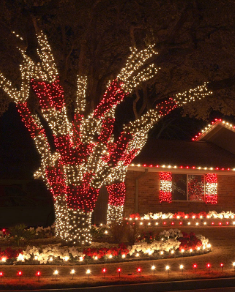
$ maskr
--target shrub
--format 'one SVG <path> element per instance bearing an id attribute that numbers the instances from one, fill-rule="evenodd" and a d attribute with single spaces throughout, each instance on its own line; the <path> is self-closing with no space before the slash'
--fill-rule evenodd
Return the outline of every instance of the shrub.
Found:
<path id="1" fill-rule="evenodd" d="M 183 250 L 182 249 L 186 250 L 190 250 L 190 249 L 194 250 L 198 247 L 202 246 L 202 241 L 198 238 L 196 236 L 192 231 L 189 235 L 188 233 L 182 232 L 183 236 L 178 239 L 181 243 L 179 247 L 179 250 Z"/>
<path id="2" fill-rule="evenodd" d="M 26 225 L 24 224 L 19 224 L 9 228 L 9 232 L 13 240 L 16 244 L 18 246 L 19 246 L 21 241 L 26 240 L 26 241 L 33 238 L 35 236 L 35 232 L 34 228 L 26 229 Z"/>

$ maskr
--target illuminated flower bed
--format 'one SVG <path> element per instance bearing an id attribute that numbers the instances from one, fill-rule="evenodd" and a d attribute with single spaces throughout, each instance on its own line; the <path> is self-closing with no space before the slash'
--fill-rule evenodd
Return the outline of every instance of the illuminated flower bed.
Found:
<path id="1" fill-rule="evenodd" d="M 193 255 L 193 254 L 210 252 L 211 246 L 208 239 L 201 235 L 196 235 L 193 233 L 188 233 L 182 232 L 178 229 L 171 229 L 169 230 L 165 230 L 158 235 L 154 235 L 152 231 L 145 234 L 138 238 L 139 242 L 132 246 L 129 253 L 131 256 L 134 255 L 139 258 L 141 252 L 144 255 L 154 255 L 161 258 L 165 257 L 174 256 Z"/>
<path id="2" fill-rule="evenodd" d="M 0 258 L 1 264 L 61 264 L 66 263 L 81 264 L 111 261 L 123 261 L 134 260 L 140 257 L 144 259 L 151 258 L 157 259 L 166 257 L 189 256 L 209 252 L 211 249 L 208 239 L 201 235 L 196 235 L 193 233 L 188 234 L 176 229 L 170 229 L 162 232 L 157 235 L 151 233 L 143 234 L 138 237 L 138 242 L 132 246 L 127 247 L 123 244 L 93 243 L 91 247 L 85 248 L 62 246 L 59 244 L 48 245 L 43 247 L 29 246 L 23 250 L 14 250 L 10 248 L 1 251 Z"/>
<path id="3" fill-rule="evenodd" d="M 7 262 L 8 259 L 14 259 L 18 257 L 19 253 L 23 252 L 22 251 L 22 249 L 14 249 L 10 247 L 9 247 L 5 249 L 1 249 L 0 247 L 0 261 L 3 263 Z"/>

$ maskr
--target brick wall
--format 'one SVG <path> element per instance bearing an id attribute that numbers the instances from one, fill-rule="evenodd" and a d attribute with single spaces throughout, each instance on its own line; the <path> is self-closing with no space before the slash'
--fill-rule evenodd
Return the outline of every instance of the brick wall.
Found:
<path id="1" fill-rule="evenodd" d="M 235 176 L 228 176 L 224 175 L 222 176 L 218 176 L 218 207 L 220 211 L 224 210 L 228 210 L 235 211 Z"/>
<path id="2" fill-rule="evenodd" d="M 235 212 L 235 176 L 218 175 L 218 204 L 214 205 L 208 204 L 201 202 L 186 202 L 186 201 L 167 203 L 164 202 L 160 204 L 158 196 L 159 196 L 159 185 L 160 187 L 159 173 L 153 172 L 146 173 L 138 171 L 128 171 L 125 183 L 126 185 L 126 198 L 124 212 L 124 216 L 128 216 L 128 215 L 136 212 L 135 207 L 136 180 L 138 180 L 138 213 L 142 215 L 150 212 L 154 213 L 161 212 L 165 213 L 170 212 L 174 213 L 180 211 L 188 213 L 193 212 L 197 213 L 203 211 L 207 212 L 214 210 L 218 212 L 225 211 L 231 211 Z"/>

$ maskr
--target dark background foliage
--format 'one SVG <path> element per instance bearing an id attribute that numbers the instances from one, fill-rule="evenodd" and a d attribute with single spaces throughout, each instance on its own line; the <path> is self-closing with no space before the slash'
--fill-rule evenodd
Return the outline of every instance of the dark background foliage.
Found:
<path id="1" fill-rule="evenodd" d="M 88 75 L 87 114 L 97 105 L 103 94 L 108 80 L 114 78 L 123 66 L 130 52 L 129 47 L 143 48 L 147 45 L 155 43 L 156 50 L 160 53 L 151 60 L 161 69 L 156 77 L 141 86 L 117 108 L 116 129 L 120 131 L 123 123 L 137 118 L 148 109 L 154 107 L 159 100 L 195 87 L 207 80 L 214 94 L 206 99 L 186 106 L 182 109 L 177 110 L 162 120 L 150 133 L 152 137 L 172 139 L 189 139 L 199 131 L 207 122 L 216 117 L 224 117 L 233 122 L 235 104 L 234 99 L 234 71 L 235 59 L 234 55 L 235 39 L 235 2 L 231 0 L 158 0 L 154 1 L 146 0 L 90 0 L 86 1 L 68 0 L 0 0 L 0 71 L 19 88 L 20 82 L 19 64 L 22 60 L 18 48 L 25 49 L 28 55 L 37 60 L 36 48 L 37 48 L 36 32 L 42 29 L 47 35 L 53 51 L 65 92 L 66 103 L 71 118 L 73 112 L 76 93 L 76 80 L 78 74 Z M 8 110 L 10 100 L 1 89 L 0 94 L 1 130 L 0 134 L 1 152 L 3 148 L 8 149 L 10 144 L 16 148 L 27 145 L 26 149 L 33 149 L 26 134 L 20 125 L 17 129 L 20 122 L 13 104 Z M 32 110 L 37 111 L 39 106 L 33 93 L 29 101 Z M 15 36 L 12 31 L 23 36 L 23 41 Z"/>

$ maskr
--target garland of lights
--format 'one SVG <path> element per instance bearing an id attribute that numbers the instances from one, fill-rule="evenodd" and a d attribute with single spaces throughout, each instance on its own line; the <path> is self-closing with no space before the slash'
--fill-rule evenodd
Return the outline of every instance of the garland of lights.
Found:
<path id="1" fill-rule="evenodd" d="M 200 132 L 192 138 L 192 141 L 198 141 L 202 139 L 205 135 L 218 125 L 220 124 L 224 127 L 234 132 L 235 132 L 235 126 L 232 124 L 221 119 L 215 119 L 215 120 L 210 123 L 212 124 L 209 124 Z"/>
<path id="2" fill-rule="evenodd" d="M 235 213 L 231 211 L 223 211 L 219 213 L 216 212 L 218 211 L 209 211 L 208 213 L 203 211 L 198 213 L 190 212 L 192 213 L 187 213 L 179 211 L 180 212 L 174 213 L 161 213 L 163 212 L 155 213 L 149 213 L 142 216 L 141 217 L 139 213 L 130 214 L 129 217 L 125 218 L 127 220 L 131 220 L 129 221 L 136 220 L 147 221 L 151 220 L 175 220 L 175 221 L 183 219 L 195 219 L 197 226 L 199 222 L 196 219 L 217 219 L 221 220 L 222 219 L 226 220 L 231 219 L 235 220 Z M 229 222 L 228 220 L 225 224 L 225 225 L 229 225 L 231 222 L 234 226 L 235 225 L 235 221 Z M 201 222 L 203 225 L 207 225 L 207 221 Z M 162 225 L 166 225 L 166 221 L 164 221 Z M 182 225 L 183 221 L 179 221 L 180 225 Z M 170 225 L 174 225 L 173 221 L 172 221 Z M 215 221 L 212 221 L 212 225 L 214 225 L 213 222 Z M 150 222 L 147 224 L 151 225 Z M 159 224 L 155 224 L 156 226 Z M 223 224 L 218 224 L 221 225 Z"/>
<path id="3" fill-rule="evenodd" d="M 73 122 L 69 122 L 64 97 L 64 90 L 60 83 L 59 76 L 51 49 L 46 36 L 41 32 L 38 36 L 38 52 L 40 62 L 36 64 L 22 51 L 23 63 L 20 68 L 22 82 L 20 90 L 16 89 L 0 72 L 0 86 L 12 99 L 16 103 L 22 119 L 34 140 L 37 149 L 41 157 L 41 166 L 35 173 L 35 178 L 42 178 L 53 196 L 55 204 L 56 226 L 56 235 L 67 241 L 87 244 L 91 243 L 90 226 L 91 213 L 94 209 L 100 187 L 104 185 L 110 186 L 110 206 L 115 206 L 119 213 L 118 218 L 122 217 L 124 199 L 124 182 L 128 165 L 141 150 L 146 142 L 148 132 L 157 121 L 177 106 L 180 106 L 187 102 L 202 98 L 211 93 L 207 89 L 206 84 L 182 93 L 160 104 L 154 109 L 150 110 L 139 119 L 124 126 L 123 131 L 115 142 L 113 130 L 115 119 L 115 110 L 118 104 L 142 82 L 147 81 L 155 75 L 160 68 L 156 68 L 154 64 L 146 65 L 146 61 L 156 54 L 152 45 L 143 50 L 131 49 L 131 54 L 117 78 L 109 83 L 103 98 L 96 108 L 89 116 L 85 117 L 87 76 L 78 76 L 76 106 Z M 43 126 L 39 118 L 31 113 L 27 105 L 30 89 L 30 85 L 38 99 L 42 115 L 53 133 L 55 152 L 51 149 Z M 115 220 L 109 207 L 108 218 Z M 117 201 L 113 198 L 117 195 Z M 123 203 L 117 204 L 119 200 Z"/>
<path id="4" fill-rule="evenodd" d="M 166 164 L 160 165 L 156 164 L 158 165 L 148 164 L 150 165 L 144 164 L 137 164 L 131 163 L 130 166 L 133 167 L 145 167 L 163 169 L 178 169 L 182 170 L 183 169 L 187 169 L 185 170 L 191 169 L 201 172 L 202 170 L 207 171 L 235 171 L 235 168 L 230 168 L 220 167 L 222 168 L 216 167 L 205 167 L 197 166 L 179 165 L 181 166 L 173 165 L 164 165 Z"/>

